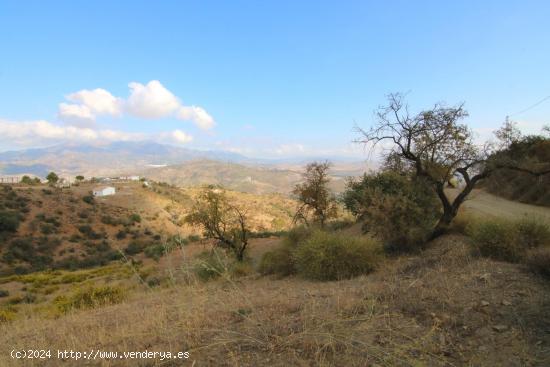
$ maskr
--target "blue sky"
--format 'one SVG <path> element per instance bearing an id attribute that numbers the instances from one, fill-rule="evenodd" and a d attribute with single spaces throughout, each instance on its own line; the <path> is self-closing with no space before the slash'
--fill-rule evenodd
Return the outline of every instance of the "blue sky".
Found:
<path id="1" fill-rule="evenodd" d="M 362 149 L 349 143 L 355 138 L 354 123 L 367 128 L 373 121 L 373 110 L 385 101 L 385 95 L 392 92 L 408 92 L 408 101 L 414 111 L 442 101 L 452 104 L 464 102 L 470 115 L 467 121 L 483 138 L 500 125 L 507 114 L 518 112 L 550 94 L 550 3 L 546 1 L 332 1 L 192 1 L 0 1 L 0 150 L 49 145 L 61 142 L 99 142 L 123 139 L 152 139 L 199 149 L 227 149 L 258 157 L 325 155 L 362 156 Z M 514 118 L 526 132 L 538 132 L 543 124 L 550 124 L 550 100 Z"/>

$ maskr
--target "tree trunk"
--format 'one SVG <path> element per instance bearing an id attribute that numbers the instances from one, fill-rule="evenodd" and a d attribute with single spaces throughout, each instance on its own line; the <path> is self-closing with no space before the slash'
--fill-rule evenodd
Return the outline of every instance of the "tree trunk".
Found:
<path id="1" fill-rule="evenodd" d="M 456 215 L 452 207 L 444 207 L 444 211 L 439 220 L 437 224 L 431 234 L 429 239 L 432 240 L 446 233 L 448 230 L 452 221 Z"/>

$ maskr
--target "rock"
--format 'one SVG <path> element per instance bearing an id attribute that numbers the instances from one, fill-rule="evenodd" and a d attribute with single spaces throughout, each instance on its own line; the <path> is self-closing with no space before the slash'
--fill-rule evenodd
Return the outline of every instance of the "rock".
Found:
<path id="1" fill-rule="evenodd" d="M 500 303 L 502 303 L 502 305 L 506 306 L 510 306 L 511 304 L 512 303 L 506 300 L 504 300 Z"/>
<path id="2" fill-rule="evenodd" d="M 484 307 L 489 306 L 490 303 L 488 301 L 482 300 L 480 303 L 481 306 Z"/>
<path id="3" fill-rule="evenodd" d="M 507 330 L 509 328 L 505 325 L 495 325 L 491 327 L 494 328 L 492 329 L 498 332 L 503 332 Z"/>

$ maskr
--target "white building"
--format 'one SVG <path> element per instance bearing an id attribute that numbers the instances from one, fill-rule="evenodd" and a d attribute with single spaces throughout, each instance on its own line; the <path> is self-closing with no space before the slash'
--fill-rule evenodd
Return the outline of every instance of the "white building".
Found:
<path id="1" fill-rule="evenodd" d="M 115 188 L 111 186 L 101 186 L 103 187 L 98 187 L 93 189 L 93 195 L 97 197 L 99 197 L 113 195 L 115 194 Z"/>
<path id="2" fill-rule="evenodd" d="M 119 177 L 120 180 L 133 181 L 138 181 L 140 180 L 140 176 L 134 175 L 130 176 L 123 176 Z"/>

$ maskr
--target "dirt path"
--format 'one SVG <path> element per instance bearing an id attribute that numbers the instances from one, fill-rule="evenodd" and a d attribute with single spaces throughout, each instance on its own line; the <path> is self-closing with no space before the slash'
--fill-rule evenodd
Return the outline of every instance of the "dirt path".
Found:
<path id="1" fill-rule="evenodd" d="M 503 217 L 509 219 L 516 219 L 526 215 L 534 215 L 543 218 L 549 222 L 550 222 L 550 208 L 546 207 L 531 205 L 509 200 L 493 195 L 482 190 L 474 190 L 463 205 L 466 210 L 476 215 L 484 216 Z"/>

